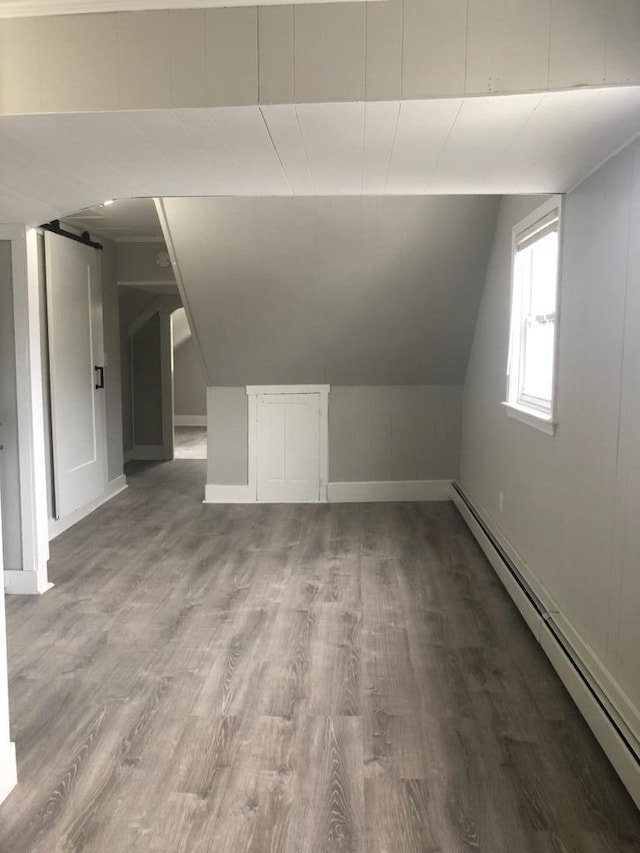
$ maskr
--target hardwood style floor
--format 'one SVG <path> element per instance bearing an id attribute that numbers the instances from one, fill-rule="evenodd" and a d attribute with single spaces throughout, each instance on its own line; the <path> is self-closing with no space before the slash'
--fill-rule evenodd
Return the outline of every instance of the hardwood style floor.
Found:
<path id="1" fill-rule="evenodd" d="M 200 502 L 205 462 L 137 464 L 129 472 L 130 489 L 52 543 L 51 575 L 57 586 L 42 598 L 10 597 L 8 611 L 12 732 L 17 745 L 20 784 L 0 809 L 1 853 L 50 853 L 54 851 L 264 853 L 460 853 L 587 853 L 640 851 L 640 815 L 451 504 L 202 506 Z"/>
<path id="2" fill-rule="evenodd" d="M 176 459 L 195 459 L 206 460 L 207 456 L 207 431 L 206 427 L 188 427 L 176 426 L 174 429 L 174 454 Z"/>

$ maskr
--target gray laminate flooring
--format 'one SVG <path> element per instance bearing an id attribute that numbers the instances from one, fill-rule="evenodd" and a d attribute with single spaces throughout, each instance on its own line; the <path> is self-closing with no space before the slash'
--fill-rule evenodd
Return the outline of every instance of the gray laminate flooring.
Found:
<path id="1" fill-rule="evenodd" d="M 207 431 L 206 427 L 186 427 L 176 426 L 174 429 L 174 454 L 176 459 L 196 459 L 203 460 L 207 458 Z"/>
<path id="2" fill-rule="evenodd" d="M 41 598 L 9 597 L 8 614 L 12 732 L 17 746 L 20 784 L 0 809 L 1 853 L 200 851 L 220 853 L 430 853 L 548 853 L 628 853 L 640 850 L 640 815 L 451 504 L 202 506 L 204 462 L 133 465 L 128 490 L 52 543 L 51 575 L 57 586 Z"/>

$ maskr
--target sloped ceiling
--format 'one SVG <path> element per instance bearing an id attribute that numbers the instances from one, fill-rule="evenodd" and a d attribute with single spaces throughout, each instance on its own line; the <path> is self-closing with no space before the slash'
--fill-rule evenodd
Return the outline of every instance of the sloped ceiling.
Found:
<path id="1" fill-rule="evenodd" d="M 11 18 L 50 15 L 75 14 L 123 11 L 132 11 L 166 9 L 185 9 L 281 5 L 285 0 L 0 0 L 0 18 Z M 286 0 L 287 5 L 313 3 L 365 2 L 364 0 Z"/>
<path id="2" fill-rule="evenodd" d="M 202 195 L 264 196 L 539 193 L 566 192 L 640 131 L 640 86 L 614 89 L 580 90 L 539 94 L 367 103 L 284 105 L 126 112 L 0 117 L 0 222 L 38 224 L 114 198 Z"/>
<path id="3" fill-rule="evenodd" d="M 356 384 L 462 383 L 494 231 L 498 205 L 497 197 L 447 197 L 217 198 L 168 198 L 159 203 L 165 238 L 172 251 L 184 301 L 207 368 L 209 385 L 313 383 Z"/>

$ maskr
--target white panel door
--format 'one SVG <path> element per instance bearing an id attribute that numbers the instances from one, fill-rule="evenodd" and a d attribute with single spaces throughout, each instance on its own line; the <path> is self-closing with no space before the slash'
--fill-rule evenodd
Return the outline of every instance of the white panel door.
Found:
<path id="1" fill-rule="evenodd" d="M 56 518 L 63 518 L 101 496 L 105 488 L 105 413 L 104 390 L 99 388 L 103 363 L 103 342 L 101 284 L 96 250 L 47 231 L 45 242 L 51 397 L 53 466 Z"/>
<path id="2" fill-rule="evenodd" d="M 257 500 L 268 502 L 318 502 L 320 497 L 320 394 L 273 394 L 257 395 Z"/>

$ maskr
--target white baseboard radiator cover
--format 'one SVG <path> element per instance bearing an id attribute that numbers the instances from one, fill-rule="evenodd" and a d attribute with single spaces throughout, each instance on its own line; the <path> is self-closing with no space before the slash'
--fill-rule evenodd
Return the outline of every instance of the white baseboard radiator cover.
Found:
<path id="1" fill-rule="evenodd" d="M 572 643 L 558 624 L 559 614 L 548 610 L 505 549 L 496 535 L 458 483 L 453 482 L 451 495 L 454 503 L 534 635 L 636 804 L 640 809 L 640 743 L 636 736 Z"/>

